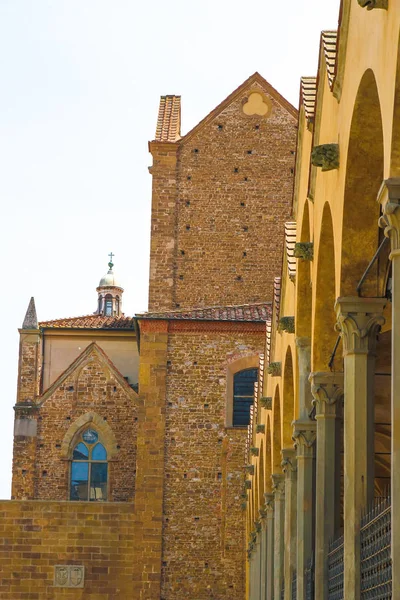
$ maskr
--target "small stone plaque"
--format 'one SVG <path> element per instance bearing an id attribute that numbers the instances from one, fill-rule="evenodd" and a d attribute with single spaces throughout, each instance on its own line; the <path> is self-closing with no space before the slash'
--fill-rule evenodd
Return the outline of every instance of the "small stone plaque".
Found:
<path id="1" fill-rule="evenodd" d="M 55 565 L 54 570 L 54 586 L 57 587 L 80 588 L 84 588 L 84 566 L 74 565 Z"/>

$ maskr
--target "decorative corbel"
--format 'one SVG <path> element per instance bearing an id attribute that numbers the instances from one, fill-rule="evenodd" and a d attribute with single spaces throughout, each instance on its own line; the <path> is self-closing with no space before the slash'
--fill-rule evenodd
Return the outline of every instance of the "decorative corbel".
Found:
<path id="1" fill-rule="evenodd" d="M 285 316 L 280 318 L 279 323 L 279 327 L 280 331 L 285 331 L 288 333 L 294 333 L 295 331 L 295 320 L 294 316 Z"/>
<path id="2" fill-rule="evenodd" d="M 272 397 L 268 397 L 262 396 L 260 399 L 260 405 L 264 408 L 268 410 L 271 410 L 272 408 Z"/>
<path id="3" fill-rule="evenodd" d="M 388 8 L 388 0 L 358 0 L 358 4 L 363 8 L 365 8 L 368 10 L 379 9 L 383 9 L 387 10 Z"/>
<path id="4" fill-rule="evenodd" d="M 332 144 L 325 144 L 319 145 L 314 147 L 311 154 L 311 162 L 313 166 L 320 167 L 322 168 L 322 171 L 327 171 L 339 168 L 339 145 L 335 143 Z"/>
<path id="5" fill-rule="evenodd" d="M 252 447 L 251 449 L 250 447 L 250 452 L 252 456 L 254 456 L 258 457 L 259 455 L 259 448 L 257 447 Z"/>
<path id="6" fill-rule="evenodd" d="M 265 433 L 265 425 L 263 424 L 257 424 L 256 427 L 256 433 Z"/>
<path id="7" fill-rule="evenodd" d="M 313 242 L 299 242 L 295 244 L 294 251 L 294 256 L 295 258 L 299 258 L 305 260 L 312 261 L 313 259 L 313 246 L 314 246 Z"/>
<path id="8" fill-rule="evenodd" d="M 281 376 L 281 362 L 271 362 L 269 365 L 268 369 L 268 373 L 272 376 L 274 377 L 277 376 Z"/>

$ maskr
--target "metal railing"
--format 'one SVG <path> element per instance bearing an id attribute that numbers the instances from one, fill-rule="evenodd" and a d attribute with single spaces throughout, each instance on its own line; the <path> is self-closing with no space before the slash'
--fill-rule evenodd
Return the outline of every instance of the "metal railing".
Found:
<path id="1" fill-rule="evenodd" d="M 297 600 L 297 575 L 295 570 L 292 575 L 291 589 L 292 591 L 291 599 L 293 600 Z"/>
<path id="2" fill-rule="evenodd" d="M 362 517 L 360 534 L 361 546 L 361 600 L 390 600 L 392 597 L 392 575 L 391 552 L 391 506 L 390 497 L 385 498 L 377 498 L 371 507 Z"/>
<path id="3" fill-rule="evenodd" d="M 306 600 L 314 600 L 314 556 L 312 555 L 308 562 L 306 566 L 304 576 L 305 574 L 305 582 Z"/>
<path id="4" fill-rule="evenodd" d="M 344 537 L 341 535 L 330 542 L 328 556 L 328 600 L 344 600 Z"/>

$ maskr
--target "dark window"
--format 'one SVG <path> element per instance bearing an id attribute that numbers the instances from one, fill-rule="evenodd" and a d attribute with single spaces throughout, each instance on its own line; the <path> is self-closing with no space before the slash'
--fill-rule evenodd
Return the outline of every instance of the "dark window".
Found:
<path id="1" fill-rule="evenodd" d="M 240 371 L 234 375 L 233 396 L 233 426 L 240 427 L 249 425 L 250 419 L 250 407 L 253 403 L 254 397 L 254 384 L 257 380 L 258 376 L 258 368 L 253 368 Z"/>
<path id="2" fill-rule="evenodd" d="M 81 436 L 82 441 L 77 444 L 73 450 L 71 468 L 70 495 L 70 500 L 92 501 L 107 500 L 107 486 L 108 474 L 107 453 L 105 448 L 98 440 L 98 434 L 95 430 L 87 429 Z"/>
<path id="3" fill-rule="evenodd" d="M 113 305 L 112 296 L 110 295 L 106 295 L 105 300 L 105 315 L 108 316 L 112 316 L 113 312 Z"/>

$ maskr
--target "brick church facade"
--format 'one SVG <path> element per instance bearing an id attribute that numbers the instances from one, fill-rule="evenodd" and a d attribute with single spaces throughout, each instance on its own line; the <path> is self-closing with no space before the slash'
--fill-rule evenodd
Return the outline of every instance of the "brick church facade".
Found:
<path id="1" fill-rule="evenodd" d="M 298 112 L 256 72 L 186 135 L 180 133 L 180 96 L 161 97 L 155 139 L 148 144 L 153 160 L 149 311 L 129 318 L 122 311 L 123 289 L 115 277 L 112 260 L 97 289 L 97 311 L 89 316 L 38 322 L 33 299 L 30 304 L 20 334 L 18 387 L 15 417 L 12 500 L 0 502 L 2 532 L 0 597 L 8 600 L 51 598 L 201 600 L 243 600 L 246 594 L 245 551 L 245 515 L 243 508 L 245 451 L 254 385 L 260 385 L 267 324 L 271 322 L 274 278 L 281 270 L 285 223 L 290 222 Z"/>

